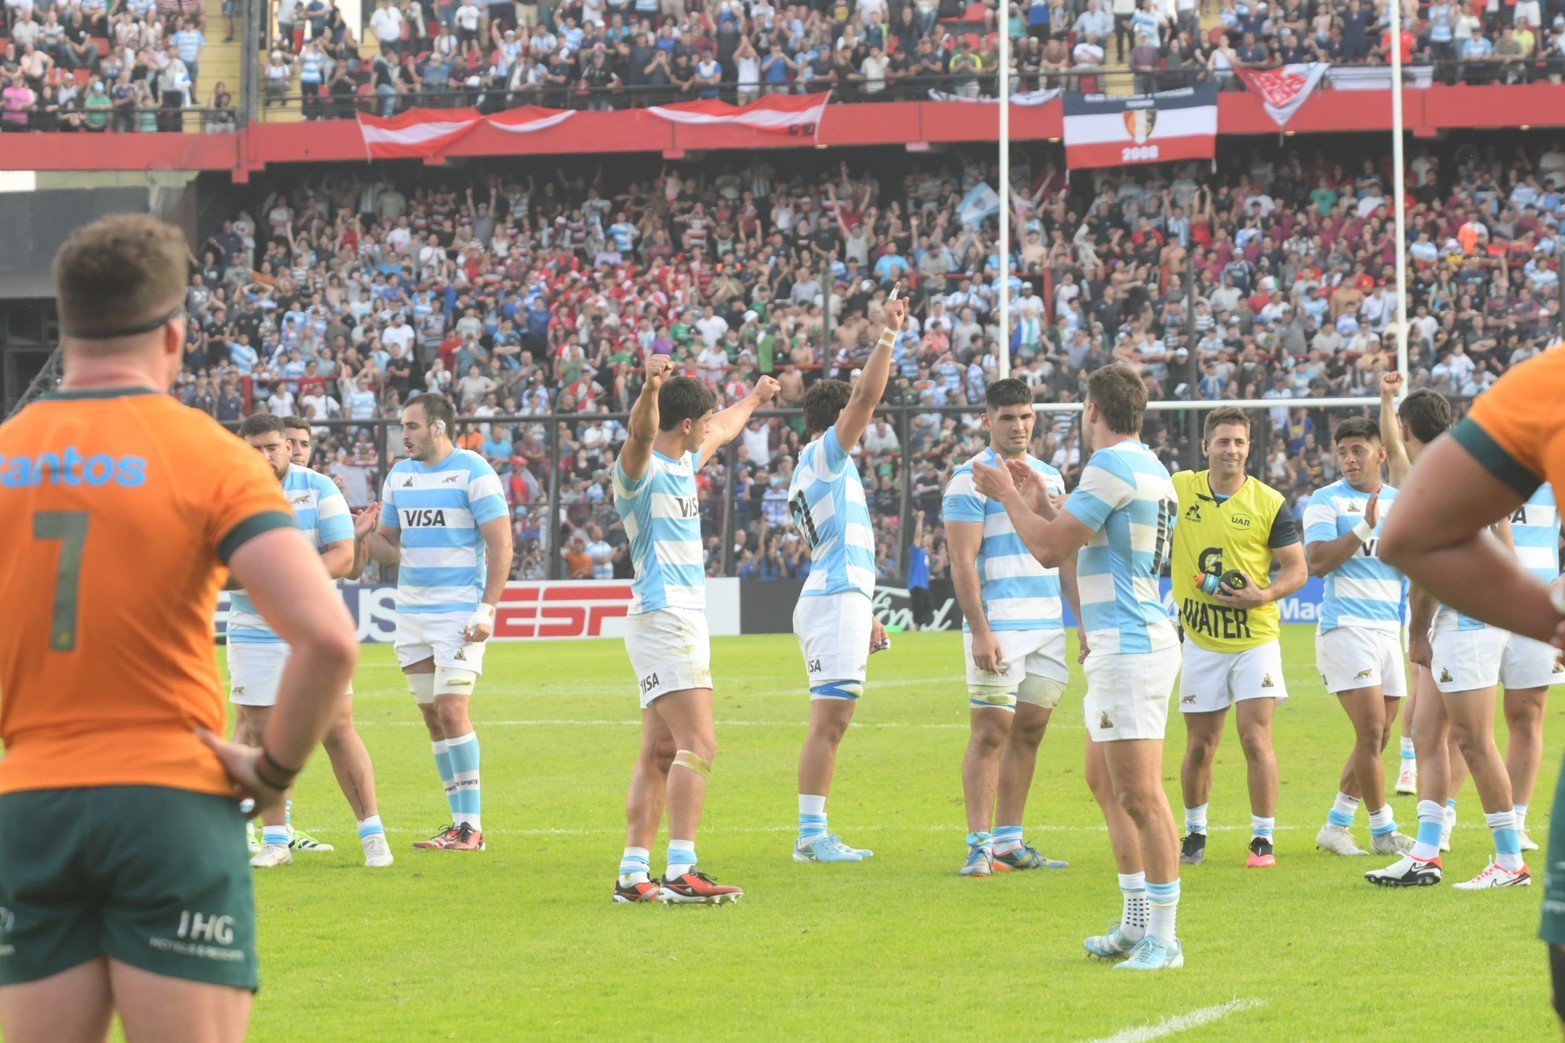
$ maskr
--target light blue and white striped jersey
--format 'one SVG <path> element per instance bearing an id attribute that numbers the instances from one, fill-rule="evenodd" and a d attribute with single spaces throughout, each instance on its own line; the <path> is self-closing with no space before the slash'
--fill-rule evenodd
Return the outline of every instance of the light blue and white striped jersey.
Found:
<path id="1" fill-rule="evenodd" d="M 1545 483 L 1539 487 L 1528 500 L 1511 515 L 1512 536 L 1519 561 L 1531 574 L 1546 583 L 1552 583 L 1560 575 L 1559 546 L 1561 527 L 1555 496 L 1551 485 Z"/>
<path id="2" fill-rule="evenodd" d="M 1095 533 L 1077 556 L 1077 577 L 1084 624 L 1092 654 L 1145 653 L 1177 645 L 1178 638 L 1160 595 L 1159 577 L 1169 557 L 1177 511 L 1177 495 L 1166 468 L 1145 444 L 1130 438 L 1091 454 L 1079 483 L 1062 508 Z"/>
<path id="3" fill-rule="evenodd" d="M 1385 484 L 1379 489 L 1378 518 L 1370 540 L 1362 546 L 1341 566 L 1325 577 L 1318 631 L 1323 634 L 1344 626 L 1393 632 L 1401 629 L 1407 587 L 1401 573 L 1378 558 L 1378 537 L 1398 493 L 1394 487 Z M 1352 531 L 1361 521 L 1371 494 L 1357 490 L 1344 480 L 1339 480 L 1312 493 L 1304 514 L 1305 544 L 1332 540 Z"/>
<path id="4" fill-rule="evenodd" d="M 954 522 L 973 522 L 983 524 L 982 539 L 976 563 L 984 614 L 992 631 L 1058 630 L 1063 628 L 1061 589 L 1058 569 L 1043 566 L 1024 545 L 1002 503 L 978 493 L 973 484 L 973 460 L 981 460 L 989 466 L 1005 466 L 991 448 L 955 468 L 943 500 L 943 520 L 947 526 Z M 1050 494 L 1064 494 L 1065 488 L 1061 474 L 1055 468 L 1029 455 L 1025 458 L 1029 466 L 1041 476 Z M 964 631 L 971 630 L 964 618 Z"/>
<path id="5" fill-rule="evenodd" d="M 834 426 L 802 449 L 788 491 L 788 509 L 811 550 L 811 569 L 801 591 L 801 596 L 821 596 L 854 590 L 872 599 L 876 578 L 874 534 L 864 494 L 861 474 L 847 447 L 842 446 Z"/>
<path id="6" fill-rule="evenodd" d="M 613 476 L 615 506 L 624 522 L 634 567 L 633 598 L 629 613 L 638 614 L 666 608 L 705 609 L 704 551 L 701 538 L 699 504 L 695 476 L 700 454 L 694 451 L 676 460 L 653 450 L 642 478 L 631 480 L 616 461 Z"/>
<path id="7" fill-rule="evenodd" d="M 395 606 L 399 612 L 419 614 L 471 612 L 476 609 L 486 583 L 485 542 L 478 526 L 509 514 L 498 475 L 482 456 L 469 450 L 457 449 L 433 467 L 407 458 L 393 465 L 383 486 L 380 524 L 399 529 L 401 550 Z"/>
<path id="8" fill-rule="evenodd" d="M 319 551 L 334 543 L 354 538 L 353 522 L 345 498 L 329 477 L 306 467 L 292 464 L 282 483 L 284 493 L 293 511 L 296 525 Z M 248 595 L 242 591 L 234 591 L 230 598 L 230 611 L 226 628 L 226 640 L 233 644 L 258 643 L 278 643 L 282 640 L 256 611 Z"/>

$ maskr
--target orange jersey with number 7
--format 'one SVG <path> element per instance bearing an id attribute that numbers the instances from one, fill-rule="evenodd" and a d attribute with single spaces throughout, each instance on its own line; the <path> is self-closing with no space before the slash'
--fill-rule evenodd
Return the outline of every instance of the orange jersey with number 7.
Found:
<path id="1" fill-rule="evenodd" d="M 228 556 L 254 534 L 294 524 L 279 482 L 258 453 L 207 416 L 151 389 L 58 392 L 31 404 L 0 428 L 0 715 L 0 791 L 116 785 L 150 785 L 226 795 L 232 791 L 220 764 L 194 733 L 199 726 L 221 733 L 225 714 L 213 646 L 212 619 Z"/>

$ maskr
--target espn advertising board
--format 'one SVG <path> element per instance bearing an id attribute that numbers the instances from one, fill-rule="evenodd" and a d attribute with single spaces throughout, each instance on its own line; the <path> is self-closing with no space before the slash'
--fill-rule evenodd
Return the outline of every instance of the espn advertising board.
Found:
<path id="1" fill-rule="evenodd" d="M 612 637 L 621 639 L 633 594 L 630 581 L 606 580 L 596 581 L 522 582 L 507 584 L 497 609 L 493 641 Z M 360 643 L 391 643 L 395 629 L 395 585 L 346 584 L 337 588 L 356 623 Z M 740 580 L 718 577 L 707 582 L 707 611 L 710 633 L 715 637 L 741 634 Z M 229 601 L 226 593 L 220 597 L 215 618 L 215 635 L 225 635 Z"/>

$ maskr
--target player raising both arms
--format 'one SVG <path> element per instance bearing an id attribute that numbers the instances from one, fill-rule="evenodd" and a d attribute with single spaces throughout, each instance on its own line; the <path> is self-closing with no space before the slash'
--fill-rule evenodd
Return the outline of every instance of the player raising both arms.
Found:
<path id="1" fill-rule="evenodd" d="M 985 877 L 993 872 L 1066 867 L 1064 862 L 1046 858 L 1024 840 L 1022 824 L 1039 748 L 1052 712 L 1062 696 L 1069 678 L 1062 606 L 1067 599 L 1080 619 L 1074 555 L 1066 556 L 1058 568 L 1042 565 L 1018 535 L 1003 504 L 975 490 L 970 460 L 956 468 L 944 495 L 943 510 L 954 588 L 964 615 L 964 654 L 971 729 L 962 771 L 968 830 L 966 858 L 959 872 L 962 876 Z M 1059 471 L 1028 453 L 1036 418 L 1032 390 L 1021 380 L 1009 377 L 988 386 L 983 424 L 989 435 L 989 447 L 973 459 L 995 466 L 1020 461 L 1036 474 L 1045 495 L 1034 498 L 1041 517 L 1052 521 L 1058 514 L 1055 497 L 1063 499 L 1064 483 Z"/>
<path id="2" fill-rule="evenodd" d="M 1440 842 L 1447 819 L 1446 798 L 1454 796 L 1448 741 L 1453 735 L 1475 783 L 1496 843 L 1496 859 L 1472 881 L 1456 886 L 1465 890 L 1530 884 L 1531 878 L 1521 858 L 1508 775 L 1493 738 L 1493 722 L 1500 669 L 1509 634 L 1505 631 L 1437 604 L 1423 589 L 1415 585 L 1410 593 L 1409 656 L 1421 669 L 1418 680 L 1432 679 L 1433 692 L 1427 688 L 1417 702 L 1413 734 L 1420 770 L 1418 776 L 1418 834 L 1411 851 L 1387 868 L 1365 873 L 1368 882 L 1389 887 L 1433 885 L 1441 881 Z M 1423 389 L 1408 395 L 1396 409 L 1398 424 L 1382 423 L 1391 475 L 1403 478 L 1429 444 L 1449 430 L 1454 414 L 1449 402 L 1435 390 Z M 1388 376 L 1382 382 L 1383 397 L 1394 398 L 1401 379 Z M 1509 520 L 1504 518 L 1495 524 L 1496 535 L 1509 546 Z"/>
<path id="3" fill-rule="evenodd" d="M 690 377 L 668 376 L 673 362 L 665 354 L 648 355 L 644 383 L 629 417 L 628 436 L 613 470 L 615 502 L 629 538 L 635 576 L 624 640 L 640 693 L 643 732 L 627 796 L 627 834 L 613 897 L 614 902 L 718 903 L 740 899 L 742 889 L 723 885 L 696 869 L 695 839 L 715 752 L 704 560 L 695 474 L 715 453 L 740 433 L 753 412 L 776 395 L 779 383 L 766 376 L 739 402 L 715 415 L 712 388 Z M 650 880 L 650 852 L 666 807 L 669 826 L 667 868 L 660 884 Z"/>
<path id="4" fill-rule="evenodd" d="M 1044 566 L 1057 567 L 1075 555 L 1087 643 L 1085 715 L 1087 729 L 1086 778 L 1103 812 L 1116 862 L 1123 901 L 1122 921 L 1105 934 L 1083 942 L 1090 955 L 1124 960 L 1122 970 L 1158 970 L 1182 967 L 1183 953 L 1175 931 L 1180 890 L 1177 829 L 1160 778 L 1169 696 L 1180 665 L 1178 637 L 1161 604 L 1158 578 L 1167 562 L 1178 501 L 1164 465 L 1139 439 L 1147 398 L 1145 384 L 1127 368 L 1109 365 L 1091 374 L 1083 417 L 1084 444 L 1092 450 L 1079 483 L 1051 522 L 1042 515 L 1046 493 L 1034 470 L 1018 459 L 1001 469 L 973 462 L 976 490 L 1001 501 L 1022 541 Z"/>
<path id="5" fill-rule="evenodd" d="M 335 578 L 345 575 L 354 561 L 353 521 L 341 492 L 328 478 L 306 467 L 291 462 L 283 420 L 268 414 L 254 414 L 242 423 L 238 434 L 259 453 L 281 482 L 297 526 L 319 551 L 328 574 Z M 258 613 L 247 594 L 237 589 L 232 596 L 226 634 L 231 700 L 236 709 L 235 739 L 245 745 L 260 746 L 290 649 Z M 338 782 L 356 817 L 366 867 L 388 867 L 394 862 L 376 806 L 373 765 L 351 719 L 351 685 L 341 711 L 323 741 Z M 290 850 L 333 850 L 299 831 L 291 830 L 287 819 L 292 807 L 291 793 L 284 806 L 262 814 L 262 846 L 250 863 L 257 868 L 281 866 L 292 862 Z"/>
<path id="6" fill-rule="evenodd" d="M 1316 643 L 1317 664 L 1327 690 L 1337 696 L 1354 727 L 1355 743 L 1341 774 L 1339 792 L 1315 843 L 1322 850 L 1345 856 L 1364 855 L 1349 832 L 1361 800 L 1369 805 L 1372 847 L 1376 853 L 1402 855 L 1412 848 L 1413 839 L 1400 833 L 1386 799 L 1381 754 L 1389 738 L 1406 685 L 1400 641 L 1404 583 L 1400 574 L 1376 555 L 1379 526 L 1398 492 L 1381 480 L 1385 452 L 1376 423 L 1361 417 L 1342 422 L 1333 434 L 1341 479 L 1312 493 L 1305 514 L 1305 551 L 1310 573 L 1325 579 Z"/>
<path id="7" fill-rule="evenodd" d="M 1423 453 L 1409 476 L 1399 509 L 1386 527 L 1383 555 L 1441 603 L 1510 632 L 1565 649 L 1565 592 L 1532 572 L 1487 529 L 1520 508 L 1545 481 L 1559 489 L 1565 475 L 1565 351 L 1555 347 L 1514 367 L 1474 402 L 1467 417 Z M 1551 828 L 1565 821 L 1565 775 L 1556 789 L 1547 854 L 1541 937 L 1548 943 L 1556 1010 L 1565 1022 L 1565 874 L 1554 870 L 1565 862 L 1565 828 Z"/>
<path id="8" fill-rule="evenodd" d="M 298 531 L 276 478 L 253 449 L 169 395 L 185 346 L 186 243 L 177 229 L 144 215 L 105 218 L 74 231 L 55 259 L 64 374 L 61 387 L 0 426 L 0 605 L 0 741 L 0 1035 L 10 1043 L 104 1040 L 117 1012 L 128 1040 L 219 1043 L 242 1040 L 257 983 L 254 902 L 238 799 L 252 797 L 263 814 L 276 806 L 336 715 L 358 655 L 353 625 L 313 549 Z M 210 625 L 225 567 L 245 586 L 260 614 L 292 648 L 260 748 L 219 741 L 224 711 Z"/>
<path id="9" fill-rule="evenodd" d="M 889 377 L 892 350 L 906 314 L 906 301 L 897 299 L 895 287 L 886 305 L 886 326 L 854 386 L 839 380 L 819 380 L 806 393 L 803 409 L 808 444 L 801 450 L 788 492 L 789 511 L 811 551 L 811 567 L 793 614 L 793 628 L 803 654 L 810 691 L 809 727 L 798 762 L 798 834 L 792 857 L 799 862 L 856 862 L 871 857 L 872 851 L 849 847 L 828 830 L 826 806 L 838 748 L 863 689 L 868 656 L 886 647 L 885 631 L 871 611 L 875 579 L 875 536 L 864 495 L 862 477 L 851 455 L 871 420 Z"/>
<path id="10" fill-rule="evenodd" d="M 483 850 L 479 745 L 468 711 L 513 557 L 509 511 L 498 476 L 482 455 L 453 446 L 454 411 L 448 398 L 426 393 L 409 402 L 401 411 L 405 457 L 392 466 L 384 483 L 377 529 L 373 512 L 364 512 L 355 519 L 356 535 L 367 539 L 368 554 L 378 563 L 398 566 L 394 651 L 427 726 L 452 822 L 433 838 L 415 843 L 414 848 L 457 851 Z"/>
<path id="11" fill-rule="evenodd" d="M 1183 471 L 1172 476 L 1181 511 L 1175 532 L 1171 580 L 1184 634 L 1179 706 L 1187 728 L 1187 745 L 1181 773 L 1186 831 L 1179 861 L 1199 865 L 1204 859 L 1212 765 L 1229 707 L 1233 706 L 1246 765 L 1253 828 L 1246 866 L 1264 869 L 1275 864 L 1273 845 L 1279 779 L 1271 734 L 1274 710 L 1287 696 L 1279 636 L 1280 616 L 1276 601 L 1297 591 L 1307 579 L 1304 553 L 1285 497 L 1245 471 L 1250 451 L 1250 420 L 1242 410 L 1226 407 L 1207 413 L 1202 444 L 1210 468 L 1203 472 Z M 1274 561 L 1280 570 L 1274 579 L 1269 575 Z"/>

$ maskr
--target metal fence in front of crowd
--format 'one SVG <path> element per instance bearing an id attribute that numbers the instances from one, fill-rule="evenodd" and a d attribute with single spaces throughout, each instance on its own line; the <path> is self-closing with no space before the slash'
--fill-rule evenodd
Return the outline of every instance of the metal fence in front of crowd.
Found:
<path id="1" fill-rule="evenodd" d="M 458 444 L 485 455 L 496 468 L 512 507 L 516 549 L 513 579 L 538 580 L 632 577 L 624 530 L 613 502 L 612 469 L 628 417 L 626 413 L 554 413 L 462 417 L 457 420 Z M 982 406 L 897 404 L 880 407 L 856 454 L 875 531 L 877 575 L 882 584 L 905 583 L 914 542 L 921 544 L 936 580 L 945 575 L 941 501 L 953 468 L 986 447 Z M 797 448 L 805 442 L 801 409 L 757 410 L 754 425 L 715 455 L 700 476 L 698 495 L 709 574 L 758 580 L 798 578 L 809 554 L 794 527 L 786 496 Z M 1285 493 L 1297 518 L 1309 493 L 1336 478 L 1330 432 L 1348 416 L 1377 416 L 1378 398 L 1212 400 L 1150 402 L 1142 437 L 1171 470 L 1205 467 L 1200 438 L 1206 413 L 1217 407 L 1239 405 L 1252 420 L 1250 472 Z M 397 418 L 315 420 L 315 467 L 341 478 L 352 507 L 377 502 L 387 469 L 404 454 Z M 1032 455 L 1059 469 L 1072 488 L 1083 463 L 1078 402 L 1039 403 Z M 588 548 L 594 544 L 613 547 L 613 558 L 589 565 Z"/>

